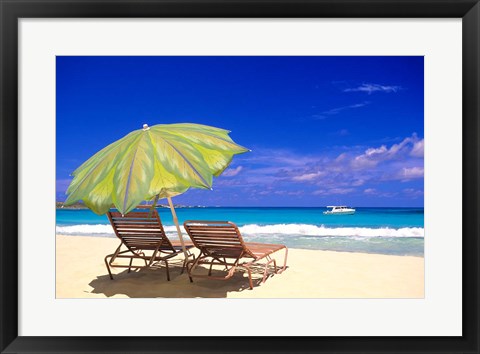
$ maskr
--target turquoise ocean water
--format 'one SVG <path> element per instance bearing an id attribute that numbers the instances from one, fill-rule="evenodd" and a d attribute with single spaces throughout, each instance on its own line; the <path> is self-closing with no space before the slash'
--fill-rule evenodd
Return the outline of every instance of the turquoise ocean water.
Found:
<path id="1" fill-rule="evenodd" d="M 209 207 L 207 208 L 182 208 L 176 209 L 180 223 L 186 220 L 215 220 L 232 221 L 238 225 L 245 241 L 258 242 L 282 243 L 291 248 L 313 249 L 384 254 L 424 256 L 424 208 L 356 208 L 355 215 L 324 215 L 325 208 L 239 208 Z M 58 234 L 109 237 L 115 236 L 106 216 L 99 216 L 88 210 L 78 210 L 56 209 L 56 228 Z M 167 235 L 173 239 L 177 237 L 170 210 L 165 208 L 158 208 Z"/>

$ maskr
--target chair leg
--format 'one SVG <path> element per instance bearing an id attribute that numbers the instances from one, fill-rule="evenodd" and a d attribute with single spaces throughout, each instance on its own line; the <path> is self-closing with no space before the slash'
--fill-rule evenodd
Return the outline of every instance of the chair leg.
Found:
<path id="1" fill-rule="evenodd" d="M 274 271 L 275 275 L 277 273 L 276 268 L 276 263 L 275 259 L 270 259 L 265 265 L 264 269 L 264 273 L 262 281 L 263 284 L 266 281 L 268 273 L 268 267 L 272 262 L 274 265 Z"/>
<path id="2" fill-rule="evenodd" d="M 190 253 L 186 259 L 185 257 L 183 264 L 181 272 L 181 274 L 183 274 L 187 266 L 188 261 L 189 262 L 188 258 L 191 256 L 192 256 L 194 262 L 195 258 L 195 255 L 191 253 Z"/>
<path id="3" fill-rule="evenodd" d="M 182 275 L 185 269 L 186 265 L 186 264 L 188 260 L 188 258 L 186 258 L 183 263 L 181 271 L 181 273 Z"/>
<path id="4" fill-rule="evenodd" d="M 145 267 L 149 266 L 148 265 L 146 258 L 143 258 L 143 259 L 145 263 Z M 138 255 L 145 257 L 145 253 L 142 252 Z"/>
<path id="5" fill-rule="evenodd" d="M 110 262 L 114 262 L 113 261 L 120 253 L 120 252 L 122 245 L 122 241 L 113 254 L 107 255 L 104 260 L 109 274 L 111 280 L 113 280 L 113 275 L 112 275 L 109 262 L 107 260 L 110 256 L 111 258 Z"/>
<path id="6" fill-rule="evenodd" d="M 187 272 L 189 279 L 190 283 L 193 283 L 193 279 L 191 275 L 191 270 L 193 266 L 193 264 L 192 264 L 189 269 L 189 266 L 190 262 L 195 263 L 195 260 L 194 260 L 187 262 L 186 266 Z"/>
<path id="7" fill-rule="evenodd" d="M 163 261 L 165 262 L 166 270 L 167 277 L 167 281 L 170 281 L 170 277 L 169 270 L 168 262 L 167 260 Z"/>
<path id="8" fill-rule="evenodd" d="M 286 268 L 287 262 L 288 253 L 288 249 L 289 248 L 285 247 L 285 253 L 284 262 L 282 268 L 275 272 L 278 274 L 282 273 Z"/>
<path id="9" fill-rule="evenodd" d="M 133 260 L 133 258 L 131 258 L 129 264 L 128 273 L 132 272 L 131 271 L 131 268 Z"/>
<path id="10" fill-rule="evenodd" d="M 250 290 L 253 290 L 253 284 L 251 271 L 249 267 L 247 266 L 243 266 L 243 268 L 245 268 L 247 270 L 248 274 L 249 282 Z"/>
<path id="11" fill-rule="evenodd" d="M 212 270 L 214 259 L 212 259 L 212 262 L 211 260 L 210 265 L 208 275 L 211 276 Z"/>
<path id="12" fill-rule="evenodd" d="M 113 255 L 107 255 L 104 260 L 109 274 L 110 279 L 113 280 L 113 275 L 112 275 L 108 261 L 107 262 L 108 257 L 110 257 Z"/>
<path id="13" fill-rule="evenodd" d="M 198 263 L 202 258 L 202 254 L 201 252 L 195 260 L 195 256 L 193 256 L 193 260 L 188 261 L 186 265 L 186 267 L 189 277 L 190 282 L 193 283 L 193 279 L 191 274 L 193 270 L 197 265 Z M 191 263 L 191 265 L 189 268 L 189 264 Z M 203 258 L 205 258 L 204 256 Z"/>

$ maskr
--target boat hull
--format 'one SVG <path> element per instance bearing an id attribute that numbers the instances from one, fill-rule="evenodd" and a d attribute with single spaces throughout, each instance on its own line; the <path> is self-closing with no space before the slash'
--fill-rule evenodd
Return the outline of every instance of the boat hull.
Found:
<path id="1" fill-rule="evenodd" d="M 352 215 L 356 212 L 354 211 L 346 211 L 338 212 L 326 211 L 322 213 L 325 215 Z"/>

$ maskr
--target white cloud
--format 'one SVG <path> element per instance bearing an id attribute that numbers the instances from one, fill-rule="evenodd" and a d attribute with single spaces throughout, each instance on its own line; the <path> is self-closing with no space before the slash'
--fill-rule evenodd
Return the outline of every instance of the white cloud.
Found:
<path id="1" fill-rule="evenodd" d="M 351 183 L 352 186 L 362 186 L 365 182 L 365 180 L 361 179 L 355 179 L 357 180 L 353 180 Z"/>
<path id="2" fill-rule="evenodd" d="M 266 190 L 259 191 L 253 190 L 249 190 L 248 193 L 254 194 L 262 196 L 269 195 L 292 196 L 301 196 L 305 194 L 306 193 L 302 190 L 294 190 L 294 191 L 278 189 L 274 189 L 274 188 L 270 186 L 265 189 Z"/>
<path id="3" fill-rule="evenodd" d="M 364 190 L 364 194 L 374 196 L 385 198 L 390 198 L 395 196 L 399 194 L 396 192 L 386 192 L 378 191 L 377 189 L 373 188 L 368 188 Z"/>
<path id="4" fill-rule="evenodd" d="M 384 145 L 377 148 L 367 148 L 363 154 L 357 156 L 353 159 L 351 164 L 353 168 L 358 169 L 372 168 L 376 166 L 381 162 L 403 158 L 404 158 L 408 155 L 418 157 L 421 149 L 423 154 L 423 139 L 420 141 L 416 134 L 411 135 L 413 136 L 406 138 L 398 144 L 393 144 L 389 149 Z"/>
<path id="5" fill-rule="evenodd" d="M 273 194 L 280 195 L 296 196 L 300 196 L 304 194 L 304 191 L 293 191 L 281 190 L 280 190 L 273 191 Z"/>
<path id="6" fill-rule="evenodd" d="M 323 189 L 314 191 L 313 194 L 316 195 L 342 195 L 350 193 L 356 190 L 352 188 L 330 188 L 332 189 L 325 190 Z"/>
<path id="7" fill-rule="evenodd" d="M 408 189 L 404 189 L 403 192 L 407 197 L 414 198 L 414 199 L 420 197 L 424 195 L 424 194 L 423 190 L 418 190 L 411 188 L 406 188 Z"/>
<path id="8" fill-rule="evenodd" d="M 368 157 L 382 154 L 388 151 L 385 145 L 383 145 L 379 148 L 370 148 L 365 151 L 365 155 L 370 156 Z"/>
<path id="9" fill-rule="evenodd" d="M 317 179 L 325 175 L 325 172 L 319 171 L 318 171 L 314 173 L 308 173 L 297 176 L 294 176 L 292 179 L 295 181 L 312 181 Z"/>
<path id="10" fill-rule="evenodd" d="M 414 157 L 424 157 L 424 139 L 421 140 L 417 142 L 415 142 L 411 152 L 410 155 Z"/>
<path id="11" fill-rule="evenodd" d="M 241 172 L 243 168 L 242 166 L 238 166 L 237 168 L 233 169 L 227 169 L 226 171 L 222 173 L 222 176 L 228 177 L 232 177 L 237 175 Z"/>
<path id="12" fill-rule="evenodd" d="M 340 156 L 339 154 L 335 160 L 336 163 L 342 163 L 340 162 L 344 161 L 348 159 L 348 154 L 346 153 L 341 153 Z"/>
<path id="13" fill-rule="evenodd" d="M 343 91 L 346 92 L 364 92 L 368 94 L 372 94 L 374 92 L 384 92 L 388 93 L 393 92 L 397 92 L 402 89 L 401 86 L 391 85 L 384 85 L 368 83 L 364 84 L 354 88 L 348 88 Z"/>
<path id="14" fill-rule="evenodd" d="M 371 103 L 367 101 L 355 104 L 338 107 L 323 111 L 322 113 L 312 115 L 312 118 L 319 120 L 322 120 L 327 118 L 330 116 L 338 114 L 343 111 L 353 109 L 361 108 L 366 106 Z"/>
<path id="15" fill-rule="evenodd" d="M 402 174 L 401 175 L 402 179 L 406 180 L 419 178 L 423 178 L 424 174 L 424 168 L 422 167 L 413 167 L 411 168 L 403 168 Z"/>

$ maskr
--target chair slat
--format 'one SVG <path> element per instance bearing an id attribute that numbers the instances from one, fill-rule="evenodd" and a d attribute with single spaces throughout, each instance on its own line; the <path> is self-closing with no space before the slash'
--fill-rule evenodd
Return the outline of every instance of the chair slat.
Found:
<path id="1" fill-rule="evenodd" d="M 211 231 L 215 230 L 222 231 L 233 231 L 235 230 L 231 227 L 227 226 L 225 227 L 213 225 L 211 226 L 200 226 L 192 225 L 188 227 L 191 229 L 189 230 L 196 231 Z"/>
<path id="2" fill-rule="evenodd" d="M 134 227 L 138 227 L 153 228 L 158 227 L 158 222 L 148 222 L 150 223 L 142 222 L 121 222 L 113 221 L 113 224 L 118 227 L 126 227 L 130 226 Z"/>
<path id="3" fill-rule="evenodd" d="M 151 234 L 163 234 L 165 233 L 161 231 L 163 230 L 157 229 L 135 228 L 115 228 L 120 232 L 131 233 L 135 233 L 142 234 L 140 233 Z"/>
<path id="4" fill-rule="evenodd" d="M 202 233 L 200 234 L 194 233 L 191 234 L 196 238 L 202 238 L 213 239 L 217 238 L 221 239 L 238 240 L 238 236 L 237 238 L 236 235 L 222 234 L 216 234 Z"/>

